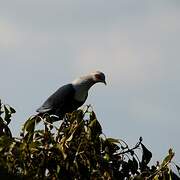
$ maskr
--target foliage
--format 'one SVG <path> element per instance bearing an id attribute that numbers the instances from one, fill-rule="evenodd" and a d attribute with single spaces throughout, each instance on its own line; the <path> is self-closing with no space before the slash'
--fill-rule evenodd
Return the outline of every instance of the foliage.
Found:
<path id="1" fill-rule="evenodd" d="M 11 132 L 8 126 L 11 120 L 11 115 L 16 112 L 12 107 L 0 103 L 0 175 L 1 179 L 50 179 L 54 180 L 58 179 L 65 180 L 77 180 L 81 179 L 86 180 L 108 180 L 112 179 L 116 180 L 130 179 L 139 180 L 143 179 L 164 180 L 168 179 L 169 180 L 180 179 L 170 168 L 172 158 L 174 157 L 174 153 L 171 148 L 162 162 L 150 167 L 148 165 L 151 159 L 152 154 L 145 146 L 142 142 L 142 138 L 140 136 L 138 143 L 134 146 L 130 148 L 125 141 L 119 139 L 107 138 L 102 132 L 102 128 L 96 117 L 95 113 L 88 106 L 86 110 L 78 110 L 70 114 L 67 114 L 63 121 L 60 122 L 58 127 L 51 123 L 55 120 L 54 117 L 47 114 L 40 116 L 36 115 L 29 118 L 25 123 L 22 130 L 20 138 L 12 137 Z M 37 129 L 37 124 L 41 124 L 42 129 Z M 136 155 L 141 154 L 141 159 Z M 180 172 L 180 168 L 176 165 L 177 168 Z"/>

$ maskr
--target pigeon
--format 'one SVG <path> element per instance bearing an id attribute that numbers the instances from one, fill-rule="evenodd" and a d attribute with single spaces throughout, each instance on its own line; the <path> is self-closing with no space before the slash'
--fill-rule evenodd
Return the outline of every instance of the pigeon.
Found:
<path id="1" fill-rule="evenodd" d="M 76 110 L 85 103 L 86 100 L 88 96 L 88 92 L 91 87 L 95 84 L 100 82 L 105 84 L 106 85 L 105 77 L 104 73 L 103 73 L 99 71 L 96 71 L 84 76 L 82 76 L 76 79 L 71 83 L 62 86 L 45 101 L 40 108 L 37 109 L 38 114 L 42 114 L 47 113 L 50 115 L 54 115 L 59 117 L 59 119 L 63 119 L 66 113 L 70 113 Z"/>

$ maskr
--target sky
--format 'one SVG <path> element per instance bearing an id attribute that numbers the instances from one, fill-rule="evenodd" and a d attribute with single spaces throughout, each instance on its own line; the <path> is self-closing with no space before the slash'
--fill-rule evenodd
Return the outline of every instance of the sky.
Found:
<path id="1" fill-rule="evenodd" d="M 41 105 L 46 98 L 62 85 L 70 82 L 77 77 L 88 73 L 95 70 L 100 70 L 106 74 L 107 87 L 102 84 L 98 84 L 91 89 L 86 104 L 91 104 L 96 113 L 105 134 L 109 137 L 119 138 L 124 140 L 131 146 L 135 145 L 141 135 L 143 138 L 143 142 L 153 154 L 153 159 L 161 161 L 167 153 L 169 148 L 173 148 L 175 152 L 175 162 L 180 162 L 180 143 L 179 139 L 180 133 L 180 109 L 179 111 L 180 102 L 180 0 L 117 0 L 47 0 L 0 0 L 1 4 L 0 9 L 0 75 L 1 79 L 0 92 L 0 97 L 3 103 L 13 106 L 17 111 L 10 125 L 14 136 L 19 136 L 20 129 L 27 118 L 35 113 L 36 109 Z"/>

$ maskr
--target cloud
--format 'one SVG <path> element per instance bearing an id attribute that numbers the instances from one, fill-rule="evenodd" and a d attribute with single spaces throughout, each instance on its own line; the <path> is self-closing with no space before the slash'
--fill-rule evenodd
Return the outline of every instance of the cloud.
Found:
<path id="1" fill-rule="evenodd" d="M 10 24 L 6 22 L 2 20 L 4 19 L 0 19 L 0 48 L 2 48 L 6 49 L 16 47 L 17 43 L 18 35 L 16 28 L 11 24 Z"/>

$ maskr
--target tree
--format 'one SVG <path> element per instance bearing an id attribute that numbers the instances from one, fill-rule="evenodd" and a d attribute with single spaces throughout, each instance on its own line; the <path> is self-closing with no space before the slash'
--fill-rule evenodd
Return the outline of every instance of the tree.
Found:
<path id="1" fill-rule="evenodd" d="M 90 106 L 87 106 L 85 110 L 78 110 L 66 115 L 63 121 L 60 120 L 59 127 L 53 126 L 54 117 L 47 114 L 43 115 L 43 117 L 37 115 L 31 117 L 24 123 L 20 138 L 13 137 L 8 126 L 11 121 L 12 114 L 16 111 L 8 105 L 0 104 L 0 175 L 1 179 L 43 179 L 80 180 L 108 180 L 112 179 L 116 180 L 131 179 L 137 180 L 146 179 L 152 179 L 156 180 L 165 179 L 180 179 L 170 168 L 170 165 L 174 156 L 174 152 L 170 149 L 167 155 L 162 162 L 150 167 L 148 165 L 151 159 L 152 154 L 145 146 L 142 142 L 142 138 L 140 137 L 136 145 L 130 148 L 127 143 L 122 140 L 106 137 L 102 132 L 102 128 Z M 136 156 L 139 150 L 141 153 L 141 157 Z M 37 128 L 37 124 L 41 124 L 41 128 Z M 179 172 L 180 168 L 176 165 L 175 165 Z"/>

